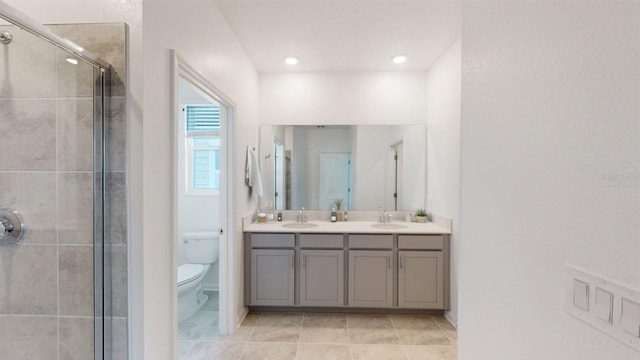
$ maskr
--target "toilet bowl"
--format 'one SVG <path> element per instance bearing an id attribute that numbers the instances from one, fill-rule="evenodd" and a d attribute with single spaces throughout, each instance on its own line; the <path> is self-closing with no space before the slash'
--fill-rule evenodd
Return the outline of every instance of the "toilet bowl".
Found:
<path id="1" fill-rule="evenodd" d="M 193 316 L 204 304 L 208 299 L 207 295 L 203 294 L 202 281 L 209 269 L 211 264 L 218 260 L 218 244 L 219 240 L 217 232 L 189 232 L 182 235 L 182 240 L 184 244 L 187 263 L 183 264 L 178 267 L 177 285 L 178 289 L 178 321 L 183 321 Z"/>

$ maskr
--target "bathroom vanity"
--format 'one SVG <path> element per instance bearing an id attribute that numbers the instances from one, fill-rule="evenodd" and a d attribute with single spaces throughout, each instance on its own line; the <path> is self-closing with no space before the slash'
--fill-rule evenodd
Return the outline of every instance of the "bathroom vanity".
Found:
<path id="1" fill-rule="evenodd" d="M 375 311 L 396 312 L 443 311 L 449 309 L 449 284 L 450 228 L 432 223 L 423 224 L 406 222 L 384 224 L 368 221 L 338 222 L 318 221 L 309 223 L 275 222 L 263 224 L 251 223 L 244 226 L 245 276 L 245 304 L 251 308 L 306 309 L 314 308 L 335 311 Z"/>

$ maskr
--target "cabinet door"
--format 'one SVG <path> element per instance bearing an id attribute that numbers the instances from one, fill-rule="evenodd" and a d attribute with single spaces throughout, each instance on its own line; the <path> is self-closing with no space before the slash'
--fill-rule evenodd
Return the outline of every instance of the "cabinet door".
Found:
<path id="1" fill-rule="evenodd" d="M 294 306 L 294 250 L 279 250 L 255 249 L 251 251 L 251 305 L 284 306 Z"/>
<path id="2" fill-rule="evenodd" d="M 424 309 L 444 309 L 444 289 L 443 285 L 444 279 L 443 252 L 439 251 L 399 251 L 398 254 L 399 259 L 398 264 L 399 269 L 398 278 L 398 306 L 401 308 Z"/>
<path id="3" fill-rule="evenodd" d="M 300 293 L 299 297 L 300 305 L 305 306 L 330 306 L 332 307 L 343 306 L 344 300 L 343 290 L 344 286 L 344 259 L 343 250 L 300 250 Z"/>
<path id="4" fill-rule="evenodd" d="M 393 300 L 392 296 L 393 290 L 392 276 L 393 272 L 392 267 L 392 251 L 383 251 L 351 250 L 349 253 L 349 306 L 354 307 L 370 307 L 389 308 L 393 306 Z"/>

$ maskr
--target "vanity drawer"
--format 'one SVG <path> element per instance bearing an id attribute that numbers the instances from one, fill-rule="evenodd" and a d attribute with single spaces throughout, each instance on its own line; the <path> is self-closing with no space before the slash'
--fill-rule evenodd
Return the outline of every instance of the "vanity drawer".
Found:
<path id="1" fill-rule="evenodd" d="M 350 249 L 389 249 L 393 248 L 393 235 L 363 235 L 349 235 L 349 239 L 348 243 Z"/>
<path id="2" fill-rule="evenodd" d="M 300 237 L 300 248 L 335 248 L 342 249 L 344 245 L 344 238 L 342 234 L 301 234 Z"/>
<path id="3" fill-rule="evenodd" d="M 251 236 L 251 248 L 293 248 L 295 244 L 295 235 L 286 233 L 253 233 Z"/>
<path id="4" fill-rule="evenodd" d="M 434 250 L 442 250 L 444 247 L 444 239 L 442 235 L 398 235 L 398 249 Z"/>

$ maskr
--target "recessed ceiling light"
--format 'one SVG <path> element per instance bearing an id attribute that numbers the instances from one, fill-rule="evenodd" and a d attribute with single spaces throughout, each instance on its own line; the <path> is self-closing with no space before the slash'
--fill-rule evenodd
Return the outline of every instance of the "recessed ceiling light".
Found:
<path id="1" fill-rule="evenodd" d="M 78 60 L 73 58 L 66 58 L 66 61 L 74 65 L 77 65 L 78 64 Z"/>
<path id="2" fill-rule="evenodd" d="M 285 63 L 289 65 L 295 65 L 299 62 L 298 58 L 291 56 L 287 56 L 285 59 Z"/>
<path id="3" fill-rule="evenodd" d="M 406 56 L 402 55 L 397 55 L 399 56 L 395 56 L 392 61 L 394 62 L 392 63 L 399 64 L 404 63 L 406 60 Z"/>

